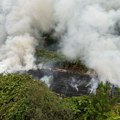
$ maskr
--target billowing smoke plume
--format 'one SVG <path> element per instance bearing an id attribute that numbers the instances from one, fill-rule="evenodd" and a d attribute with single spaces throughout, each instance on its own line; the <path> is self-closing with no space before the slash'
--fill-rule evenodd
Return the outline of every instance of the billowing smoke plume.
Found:
<path id="1" fill-rule="evenodd" d="M 53 0 L 0 0 L 0 48 L 0 73 L 5 72 L 12 72 L 22 70 L 26 70 L 34 68 L 35 66 L 34 64 L 35 60 L 34 56 L 35 48 L 39 41 L 42 43 L 41 34 L 42 32 L 46 32 L 50 30 L 52 24 L 53 4 Z"/>
<path id="2" fill-rule="evenodd" d="M 68 58 L 73 59 L 81 59 L 86 66 L 95 70 L 99 76 L 100 80 L 105 82 L 107 80 L 114 84 L 119 85 L 120 87 L 120 8 L 120 1 L 116 0 L 111 0 L 107 2 L 107 0 L 104 0 L 100 2 L 96 1 L 86 0 L 61 0 L 57 3 L 56 8 L 56 14 L 55 14 L 59 22 L 58 21 L 58 25 L 56 28 L 56 34 L 62 34 L 61 50 Z"/>
<path id="3" fill-rule="evenodd" d="M 17 70 L 26 70 L 34 68 L 35 64 L 34 63 L 35 59 L 34 56 L 35 48 L 38 44 L 38 42 L 42 44 L 43 41 L 41 37 L 41 33 L 48 32 L 53 28 L 55 32 L 54 35 L 60 38 L 60 49 L 63 53 L 65 55 L 70 59 L 79 59 L 89 68 L 94 69 L 97 73 L 101 81 L 108 81 L 112 83 L 120 86 L 120 25 L 120 0 L 100 0 L 102 1 L 97 0 L 91 1 L 93 0 L 1 0 L 0 3 L 0 72 L 13 72 Z"/>

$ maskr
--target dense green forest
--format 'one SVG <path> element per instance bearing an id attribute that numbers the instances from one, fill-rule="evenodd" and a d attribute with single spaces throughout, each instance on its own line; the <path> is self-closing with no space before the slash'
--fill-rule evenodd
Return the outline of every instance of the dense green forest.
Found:
<path id="1" fill-rule="evenodd" d="M 15 74 L 10 74 L 6 75 L 0 75 L 0 120 L 120 120 L 120 97 L 119 95 L 120 89 L 117 89 L 112 98 L 109 95 L 110 89 L 110 85 L 108 84 L 104 85 L 101 83 L 98 88 L 96 94 L 96 95 L 91 94 L 87 96 L 85 96 L 66 98 L 62 99 L 61 97 L 57 95 L 47 88 L 47 86 L 43 83 L 41 81 L 35 80 L 31 76 L 24 74 L 25 75 Z"/>

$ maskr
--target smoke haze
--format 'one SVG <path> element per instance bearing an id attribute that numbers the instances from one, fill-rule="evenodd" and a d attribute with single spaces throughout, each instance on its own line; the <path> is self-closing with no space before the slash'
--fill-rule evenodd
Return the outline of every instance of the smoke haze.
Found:
<path id="1" fill-rule="evenodd" d="M 21 0 L 1 0 L 0 3 L 0 51 L 0 73 L 5 72 L 15 72 L 21 70 L 26 70 L 33 69 L 35 66 L 34 62 L 35 62 L 34 54 L 35 52 L 35 48 L 38 44 L 38 41 L 42 43 L 41 34 L 50 30 L 52 24 L 53 4 L 53 0 L 25 0 L 27 1 Z"/>
<path id="2" fill-rule="evenodd" d="M 42 38 L 42 34 L 50 31 L 54 28 L 54 35 L 59 37 L 60 44 L 60 51 L 69 59 L 80 59 L 88 68 L 92 68 L 96 71 L 98 75 L 100 80 L 104 82 L 108 81 L 119 86 L 120 86 L 120 0 L 100 0 L 102 1 L 96 0 L 93 1 L 89 0 L 0 0 L 0 73 L 5 72 L 12 72 L 22 70 L 27 70 L 35 68 L 35 59 L 34 55 L 35 51 L 35 47 L 40 43 L 42 44 L 44 42 Z"/>

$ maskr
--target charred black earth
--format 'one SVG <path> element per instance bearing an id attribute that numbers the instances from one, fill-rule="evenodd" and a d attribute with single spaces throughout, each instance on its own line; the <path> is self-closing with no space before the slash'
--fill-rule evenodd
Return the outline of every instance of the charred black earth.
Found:
<path id="1" fill-rule="evenodd" d="M 89 94 L 90 92 L 92 80 L 90 75 L 77 73 L 71 71 L 60 69 L 40 69 L 36 70 L 29 70 L 27 73 L 31 75 L 35 78 L 41 80 L 42 80 L 49 85 L 50 89 L 55 92 L 64 97 L 65 96 L 69 97 L 74 96 L 79 96 Z"/>

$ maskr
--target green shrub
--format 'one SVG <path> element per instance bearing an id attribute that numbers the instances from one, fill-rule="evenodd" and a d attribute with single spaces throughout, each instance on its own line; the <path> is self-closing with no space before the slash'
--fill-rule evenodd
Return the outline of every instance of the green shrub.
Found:
<path id="1" fill-rule="evenodd" d="M 25 112 L 27 110 L 27 106 L 28 102 L 26 98 L 26 85 L 22 80 L 28 79 L 29 80 L 27 76 L 13 75 L 8 75 L 6 76 L 0 75 L 0 119 L 3 120 L 10 120 L 19 119 L 24 120 Z"/>
<path id="2" fill-rule="evenodd" d="M 74 119 L 76 120 L 80 119 L 78 120 L 120 120 L 120 97 L 117 95 L 120 94 L 120 90 L 117 90 L 117 92 L 112 99 L 109 95 L 110 91 L 110 85 L 108 83 L 105 85 L 104 85 L 101 83 L 98 88 L 96 94 L 97 95 L 92 95 L 92 94 L 88 96 L 75 97 L 69 98 L 64 99 L 64 100 L 73 112 L 74 114 Z"/>
<path id="3" fill-rule="evenodd" d="M 108 84 L 104 85 L 101 83 L 98 88 L 96 94 L 97 95 L 92 95 L 76 97 L 61 99 L 58 97 L 45 86 L 45 84 L 39 81 L 32 79 L 32 77 L 28 75 L 10 74 L 8 75 L 0 75 L 0 120 L 120 120 L 120 89 L 117 89 L 112 98 L 109 96 L 110 90 L 110 85 Z"/>
<path id="4" fill-rule="evenodd" d="M 65 120 L 71 116 L 70 112 L 69 112 L 68 108 L 65 107 L 65 105 L 61 104 L 61 100 L 57 97 L 50 91 L 48 89 L 42 82 L 35 80 L 33 80 L 31 76 L 26 75 L 10 74 L 6 76 L 2 75 L 0 75 L 0 120 L 54 120 Z"/>

